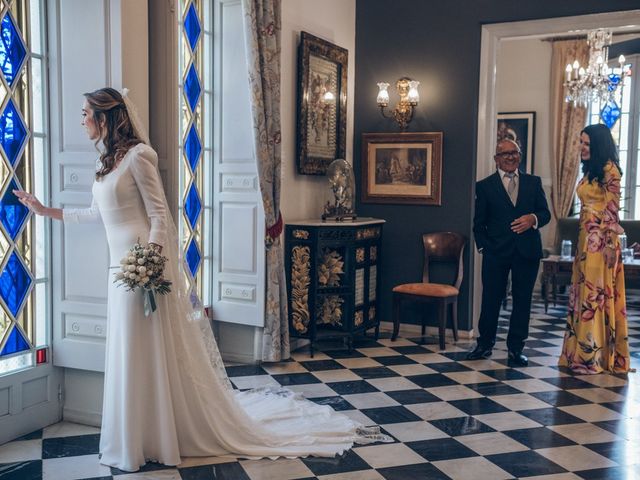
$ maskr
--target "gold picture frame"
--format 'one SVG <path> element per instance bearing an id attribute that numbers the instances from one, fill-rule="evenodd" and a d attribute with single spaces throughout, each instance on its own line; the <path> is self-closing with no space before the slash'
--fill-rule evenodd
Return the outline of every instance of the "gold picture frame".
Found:
<path id="1" fill-rule="evenodd" d="M 441 206 L 442 154 L 443 132 L 420 132 L 418 133 L 362 133 L 362 203 L 412 204 Z"/>

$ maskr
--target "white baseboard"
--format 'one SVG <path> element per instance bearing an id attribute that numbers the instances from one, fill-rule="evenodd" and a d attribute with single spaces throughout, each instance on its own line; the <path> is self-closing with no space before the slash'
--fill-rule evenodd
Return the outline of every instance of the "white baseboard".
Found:
<path id="1" fill-rule="evenodd" d="M 401 323 L 399 332 L 400 336 L 406 335 L 415 336 L 421 336 L 421 325 Z M 474 338 L 474 330 L 462 330 L 458 329 L 458 335 L 459 339 L 470 340 Z M 438 327 L 430 326 L 426 326 L 426 335 L 435 336 L 439 336 L 439 331 Z M 380 323 L 381 330 L 393 331 L 393 322 L 388 322 L 384 321 Z M 445 337 L 453 339 L 453 332 L 449 327 L 445 332 Z"/>
<path id="2" fill-rule="evenodd" d="M 102 418 L 102 414 L 100 413 L 84 411 L 73 409 L 63 408 L 63 421 L 85 425 L 97 427 L 101 427 Z"/>

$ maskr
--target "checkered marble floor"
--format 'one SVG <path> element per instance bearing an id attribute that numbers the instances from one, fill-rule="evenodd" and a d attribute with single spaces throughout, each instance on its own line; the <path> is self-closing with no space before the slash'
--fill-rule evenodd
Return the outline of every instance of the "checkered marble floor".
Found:
<path id="1" fill-rule="evenodd" d="M 368 336 L 358 339 L 351 355 L 339 344 L 323 343 L 313 359 L 305 349 L 293 355 L 293 361 L 259 366 L 229 366 L 228 373 L 238 389 L 282 384 L 316 402 L 328 405 L 366 424 L 379 424 L 397 442 L 356 447 L 340 457 L 248 461 L 231 458 L 188 458 L 179 468 L 150 464 L 133 475 L 98 464 L 99 429 L 62 422 L 0 446 L 0 480 L 152 479 L 289 480 L 293 479 L 350 480 L 452 479 L 493 480 L 517 478 L 565 480 L 574 479 L 640 479 L 640 382 L 636 373 L 627 376 L 575 376 L 555 366 L 563 334 L 565 311 L 561 306 L 550 308 L 547 315 L 539 301 L 533 307 L 530 334 L 525 353 L 530 359 L 529 368 L 509 368 L 505 342 L 508 312 L 502 312 L 498 343 L 491 360 L 465 361 L 470 343 L 448 344 L 446 351 L 440 351 L 434 337 L 406 337 L 391 342 L 388 332 L 377 341 Z M 635 366 L 640 366 L 640 296 L 629 296 L 630 340 Z"/>

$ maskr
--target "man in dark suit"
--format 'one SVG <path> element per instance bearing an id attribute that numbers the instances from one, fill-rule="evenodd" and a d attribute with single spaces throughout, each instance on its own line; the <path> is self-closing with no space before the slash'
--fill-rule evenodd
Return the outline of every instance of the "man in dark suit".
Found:
<path id="1" fill-rule="evenodd" d="M 476 246 L 483 256 L 482 273 L 483 290 L 478 342 L 476 348 L 467 355 L 468 360 L 488 358 L 495 343 L 500 306 L 505 294 L 508 276 L 511 271 L 513 304 L 507 341 L 509 361 L 519 366 L 526 366 L 529 359 L 522 353 L 528 333 L 532 293 L 542 255 L 542 246 L 539 228 L 550 222 L 550 214 L 540 178 L 517 171 L 521 157 L 519 146 L 511 140 L 505 139 L 498 142 L 495 157 L 497 172 L 476 183 L 474 230 Z"/>

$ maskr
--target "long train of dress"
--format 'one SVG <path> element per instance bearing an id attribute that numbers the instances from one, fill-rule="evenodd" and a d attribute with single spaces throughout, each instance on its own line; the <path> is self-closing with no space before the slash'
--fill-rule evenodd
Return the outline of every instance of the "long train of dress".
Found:
<path id="1" fill-rule="evenodd" d="M 133 472 L 151 459 L 168 465 L 179 465 L 181 457 L 235 455 L 243 458 L 321 456 L 330 457 L 343 452 L 354 444 L 391 440 L 375 427 L 366 428 L 328 406 L 318 405 L 284 389 L 259 389 L 242 392 L 233 389 L 226 375 L 208 322 L 196 315 L 198 308 L 190 308 L 180 282 L 181 270 L 172 267 L 167 274 L 174 283 L 174 292 L 158 298 L 158 309 L 148 317 L 144 316 L 142 294 L 129 292 L 110 281 L 108 296 L 108 317 L 102 430 L 100 446 L 101 463 Z M 119 260 L 136 241 L 165 244 L 164 253 L 177 266 L 177 235 L 168 211 L 157 167 L 157 156 L 150 147 L 140 144 L 129 151 L 116 170 L 94 183 L 92 208 L 64 211 L 65 222 L 80 222 L 102 219 L 107 233 L 112 267 L 110 277 L 117 271 Z"/>

